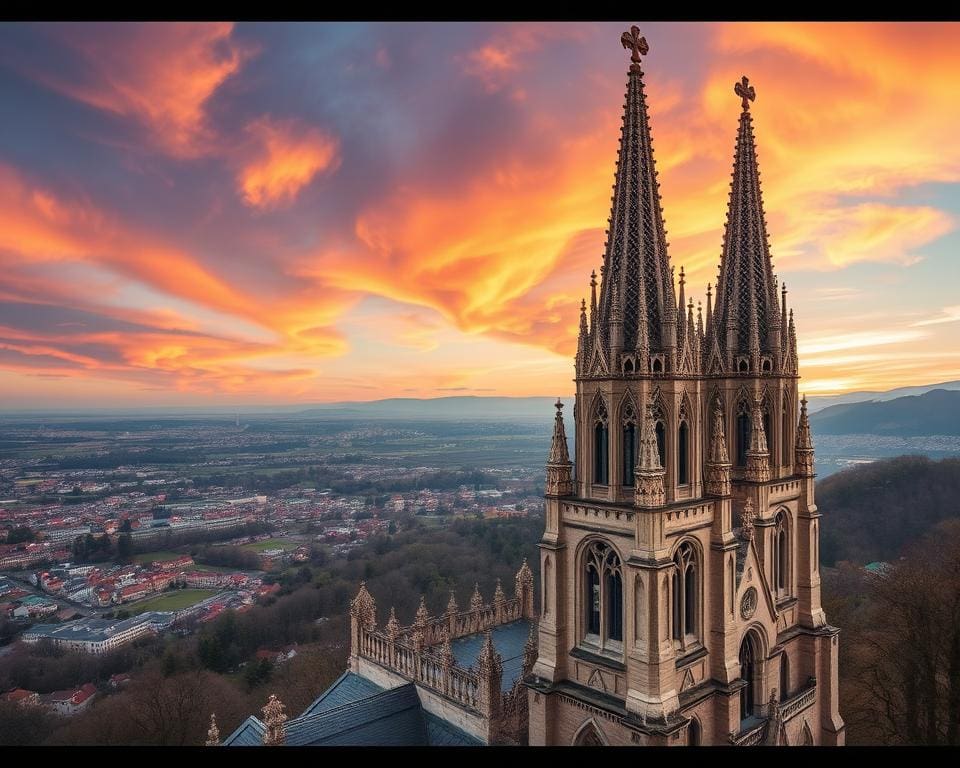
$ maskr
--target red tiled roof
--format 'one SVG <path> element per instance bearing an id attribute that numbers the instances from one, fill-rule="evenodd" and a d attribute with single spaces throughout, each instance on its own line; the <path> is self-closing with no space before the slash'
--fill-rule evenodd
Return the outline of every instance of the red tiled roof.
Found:
<path id="1" fill-rule="evenodd" d="M 36 693 L 28 690 L 18 688 L 3 695 L 3 700 L 8 702 L 15 703 L 19 702 L 37 695 Z"/>

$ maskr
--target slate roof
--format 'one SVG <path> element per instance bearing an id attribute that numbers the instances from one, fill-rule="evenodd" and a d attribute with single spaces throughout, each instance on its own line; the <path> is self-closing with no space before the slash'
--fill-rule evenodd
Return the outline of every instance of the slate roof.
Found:
<path id="1" fill-rule="evenodd" d="M 371 696 L 384 690 L 383 688 L 369 680 L 349 670 L 344 673 L 302 713 L 301 717 L 322 713 L 354 701 Z"/>
<path id="2" fill-rule="evenodd" d="M 481 741 L 422 709 L 416 687 L 412 682 L 387 691 L 353 672 L 346 672 L 300 716 L 286 723 L 286 744 L 290 746 L 481 746 Z M 258 746 L 262 744 L 264 726 L 260 720 L 252 716 L 222 742 L 227 746 Z"/>
<path id="3" fill-rule="evenodd" d="M 524 646 L 528 638 L 531 624 L 527 619 L 521 619 L 505 625 L 498 626 L 492 630 L 492 639 L 497 652 L 501 655 L 503 662 L 502 691 L 509 691 L 514 681 L 521 676 Z M 485 638 L 482 632 L 451 641 L 451 646 L 458 665 L 465 668 L 474 666 Z"/>

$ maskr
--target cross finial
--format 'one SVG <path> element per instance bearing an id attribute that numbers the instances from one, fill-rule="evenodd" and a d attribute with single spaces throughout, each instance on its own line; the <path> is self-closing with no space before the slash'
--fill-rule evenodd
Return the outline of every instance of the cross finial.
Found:
<path id="1" fill-rule="evenodd" d="M 621 37 L 621 43 L 625 49 L 631 49 L 631 62 L 637 65 L 641 62 L 640 56 L 648 53 L 649 48 L 644 37 L 640 36 L 640 29 L 634 24 L 628 32 L 624 32 Z"/>
<path id="2" fill-rule="evenodd" d="M 749 101 L 755 100 L 756 96 L 755 88 L 749 84 L 749 79 L 744 75 L 740 81 L 736 83 L 734 89 L 736 94 L 742 97 L 742 108 L 746 111 L 749 107 Z"/>

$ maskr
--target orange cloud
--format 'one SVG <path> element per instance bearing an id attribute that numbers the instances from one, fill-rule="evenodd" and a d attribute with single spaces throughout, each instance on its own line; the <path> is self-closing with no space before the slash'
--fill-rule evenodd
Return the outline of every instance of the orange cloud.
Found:
<path id="1" fill-rule="evenodd" d="M 74 99 L 119 116 L 136 120 L 147 129 L 152 143 L 161 150 L 176 157 L 195 157 L 214 149 L 212 132 L 208 124 L 206 109 L 208 100 L 225 81 L 236 73 L 255 52 L 250 45 L 242 45 L 232 38 L 233 23 L 173 23 L 172 22 L 91 27 L 71 25 L 61 35 L 62 42 L 80 55 L 88 70 L 80 73 L 37 72 L 36 77 L 46 85 Z"/>
<path id="2" fill-rule="evenodd" d="M 314 128 L 303 125 L 294 120 L 274 120 L 268 117 L 263 117 L 247 126 L 247 132 L 254 143 L 250 158 L 238 174 L 237 183 L 244 202 L 250 206 L 263 209 L 276 207 L 293 201 L 299 192 L 319 173 L 332 172 L 339 165 L 338 142 L 333 138 Z"/>

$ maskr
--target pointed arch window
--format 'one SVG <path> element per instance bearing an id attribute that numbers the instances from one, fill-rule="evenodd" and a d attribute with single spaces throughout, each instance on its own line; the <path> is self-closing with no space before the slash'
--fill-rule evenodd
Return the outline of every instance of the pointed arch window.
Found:
<path id="1" fill-rule="evenodd" d="M 678 647 L 684 649 L 699 642 L 700 620 L 700 586 L 701 572 L 694 546 L 688 540 L 678 547 L 673 559 L 675 566 L 672 579 L 673 594 L 672 601 L 672 637 Z"/>
<path id="2" fill-rule="evenodd" d="M 603 485 L 608 484 L 609 474 L 609 449 L 608 419 L 605 405 L 601 401 L 595 409 L 594 424 L 594 482 Z"/>
<path id="3" fill-rule="evenodd" d="M 638 439 L 637 420 L 632 404 L 627 403 L 624 408 L 622 428 L 622 471 L 623 485 L 631 487 L 634 485 L 634 474 L 637 461 Z"/>
<path id="4" fill-rule="evenodd" d="M 623 588 L 623 576 L 620 558 L 608 543 L 596 540 L 588 546 L 584 556 L 583 569 L 584 578 L 583 631 L 584 643 L 594 649 L 621 656 L 623 648 L 623 611 L 624 607 Z"/>
<path id="5" fill-rule="evenodd" d="M 759 688 L 759 654 L 756 641 L 752 632 L 748 632 L 743 641 L 739 652 L 740 676 L 747 683 L 740 691 L 740 715 L 741 723 L 755 715 L 757 706 L 760 701 Z"/>
<path id="6" fill-rule="evenodd" d="M 738 402 L 736 422 L 736 467 L 744 467 L 746 464 L 746 454 L 749 448 L 751 433 L 751 419 L 749 406 L 746 400 L 743 399 Z"/>
<path id="7" fill-rule="evenodd" d="M 657 444 L 660 466 L 666 469 L 667 465 L 666 460 L 666 424 L 667 420 L 665 411 L 658 390 L 654 396 L 652 412 L 655 428 L 655 433 Z"/>
<path id="8" fill-rule="evenodd" d="M 791 584 L 791 550 L 789 534 L 789 524 L 786 510 L 780 510 L 775 519 L 773 556 L 774 564 L 773 582 L 777 597 L 782 599 L 790 594 Z"/>
<path id="9" fill-rule="evenodd" d="M 780 702 L 786 701 L 790 693 L 790 681 L 789 660 L 786 651 L 781 654 L 780 671 Z"/>
<path id="10" fill-rule="evenodd" d="M 782 415 L 781 454 L 780 465 L 788 465 L 792 463 L 793 439 L 791 433 L 791 422 L 786 404 L 784 404 Z"/>
<path id="11" fill-rule="evenodd" d="M 678 441 L 677 445 L 678 467 L 678 485 L 686 485 L 690 483 L 689 472 L 689 429 L 687 421 L 683 419 L 678 428 Z"/>

